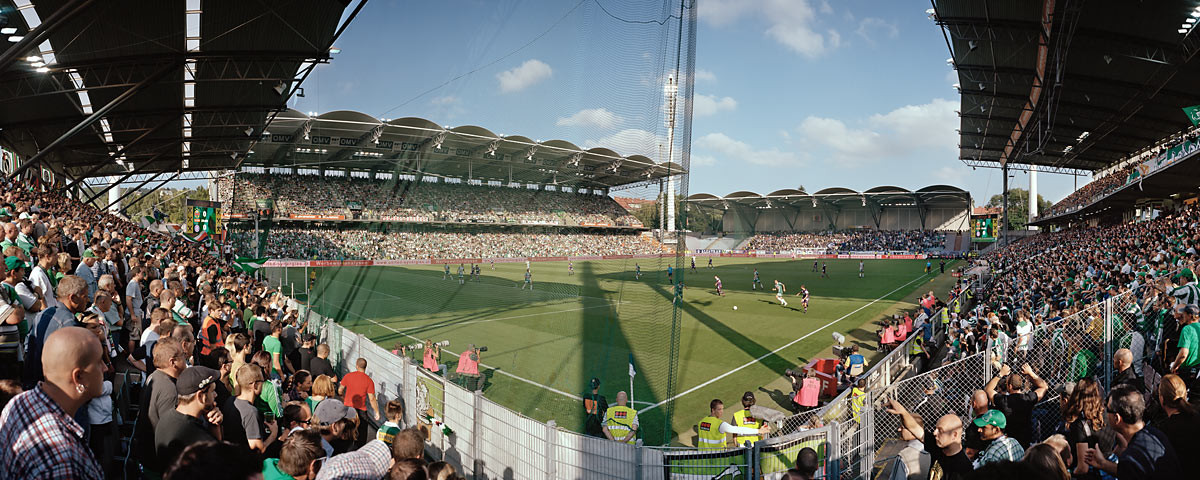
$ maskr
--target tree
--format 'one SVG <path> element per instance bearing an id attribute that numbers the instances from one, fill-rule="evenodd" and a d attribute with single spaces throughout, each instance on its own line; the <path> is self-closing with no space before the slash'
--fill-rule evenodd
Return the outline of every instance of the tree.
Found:
<path id="1" fill-rule="evenodd" d="M 1028 190 L 1017 188 L 1009 189 L 1008 214 L 1008 230 L 1025 230 L 1029 220 L 1028 198 L 1029 194 Z M 1037 198 L 1038 212 L 1047 212 L 1053 204 L 1046 200 L 1039 194 Z M 987 207 L 998 208 L 1002 205 L 1003 199 L 1002 194 L 992 195 L 987 204 Z"/>

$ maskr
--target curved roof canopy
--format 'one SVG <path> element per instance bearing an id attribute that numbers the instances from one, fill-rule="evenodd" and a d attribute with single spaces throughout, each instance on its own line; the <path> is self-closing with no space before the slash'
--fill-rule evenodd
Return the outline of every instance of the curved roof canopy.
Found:
<path id="1" fill-rule="evenodd" d="M 445 128 L 430 120 L 412 117 L 383 121 L 358 112 L 337 111 L 310 117 L 300 112 L 290 110 L 280 115 L 254 146 L 252 154 L 246 158 L 244 165 L 268 168 L 275 167 L 324 168 L 394 172 L 491 181 L 548 184 L 597 189 L 608 188 L 687 173 L 680 165 L 671 162 L 659 163 L 643 155 L 623 156 L 610 148 L 598 147 L 584 150 L 571 141 L 557 139 L 540 142 L 520 135 L 501 136 L 484 127 L 471 125 Z"/>
<path id="2" fill-rule="evenodd" d="M 0 0 L 0 25 L 15 31 L 0 46 L 0 141 L 27 160 L 37 155 L 38 162 L 70 177 L 223 169 L 235 166 L 273 114 L 280 113 L 280 125 L 304 125 L 308 116 L 285 111 L 287 101 L 311 66 L 330 61 L 330 48 L 348 0 L 292 0 L 284 8 L 274 2 L 169 1 L 115 2 L 88 0 Z M 329 118 L 343 118 L 343 112 L 330 112 Z"/>
<path id="3" fill-rule="evenodd" d="M 883 206 L 914 206 L 922 204 L 952 205 L 966 207 L 970 202 L 970 193 L 958 187 L 946 185 L 931 185 L 912 191 L 900 187 L 890 186 L 879 186 L 860 192 L 844 187 L 829 187 L 812 194 L 798 189 L 780 189 L 766 195 L 762 195 L 748 191 L 738 191 L 722 196 L 706 193 L 699 193 L 688 196 L 686 201 L 703 206 L 717 208 L 726 208 L 731 204 L 760 208 L 813 208 L 824 205 L 853 207 L 868 204 Z"/>

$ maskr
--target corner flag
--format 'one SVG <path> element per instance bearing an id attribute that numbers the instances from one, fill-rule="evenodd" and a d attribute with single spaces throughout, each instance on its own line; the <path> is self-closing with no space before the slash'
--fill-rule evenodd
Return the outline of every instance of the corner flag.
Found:
<path id="1" fill-rule="evenodd" d="M 631 379 L 636 376 L 636 370 L 632 354 L 630 354 L 629 357 L 629 375 Z"/>

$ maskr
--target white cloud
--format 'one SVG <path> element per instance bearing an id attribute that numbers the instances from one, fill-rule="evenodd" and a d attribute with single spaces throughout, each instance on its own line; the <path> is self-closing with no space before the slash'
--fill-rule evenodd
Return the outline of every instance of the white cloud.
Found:
<path id="1" fill-rule="evenodd" d="M 593 140 L 585 140 L 582 146 L 586 149 L 601 147 L 610 149 L 621 155 L 627 156 L 637 154 L 643 155 L 658 161 L 663 154 L 659 154 L 659 146 L 666 144 L 666 139 L 652 132 L 640 129 L 623 129 L 611 135 Z"/>
<path id="2" fill-rule="evenodd" d="M 730 97 L 719 97 L 712 95 L 708 95 L 696 94 L 693 99 L 693 117 L 710 116 L 722 111 L 731 111 L 737 108 L 737 104 L 736 100 Z"/>
<path id="3" fill-rule="evenodd" d="M 840 45 L 840 36 L 835 30 L 829 30 L 826 34 L 818 33 L 815 29 L 817 22 L 818 9 L 814 9 L 808 0 L 710 0 L 699 3 L 699 15 L 702 20 L 714 26 L 724 26 L 732 23 L 744 15 L 757 14 L 768 24 L 765 34 L 777 42 L 807 58 L 816 58 Z M 823 0 L 819 6 L 819 13 L 823 15 L 832 15 L 833 9 Z"/>
<path id="4" fill-rule="evenodd" d="M 691 155 L 690 158 L 691 166 L 712 166 L 717 163 L 716 158 L 711 156 L 705 155 Z"/>
<path id="5" fill-rule="evenodd" d="M 450 95 L 433 98 L 431 101 L 431 104 L 440 106 L 445 105 L 456 105 L 460 103 L 461 99 L 455 96 Z"/>
<path id="6" fill-rule="evenodd" d="M 919 105 L 908 105 L 884 114 L 875 114 L 861 121 L 862 127 L 853 129 L 838 119 L 809 116 L 796 129 L 806 147 L 826 149 L 833 161 L 851 165 L 870 163 L 880 158 L 898 158 L 917 152 L 953 155 L 957 148 L 958 136 L 955 130 L 959 122 L 954 110 L 959 104 L 945 99 L 934 99 L 930 103 Z"/>
<path id="7" fill-rule="evenodd" d="M 879 18 L 867 17 L 861 20 L 855 33 L 872 45 L 876 45 L 877 34 L 881 34 L 890 39 L 898 38 L 899 30 L 895 24 Z"/>
<path id="8" fill-rule="evenodd" d="M 703 69 L 696 69 L 694 74 L 695 78 L 699 83 L 701 81 L 716 82 L 717 78 L 713 72 Z"/>
<path id="9" fill-rule="evenodd" d="M 799 166 L 803 163 L 801 157 L 793 152 L 781 151 L 775 148 L 763 150 L 755 149 L 750 145 L 732 138 L 722 133 L 711 133 L 701 137 L 694 142 L 697 147 L 716 154 L 728 160 L 742 161 L 758 165 L 777 166 Z M 694 162 L 697 155 L 692 155 Z"/>
<path id="10" fill-rule="evenodd" d="M 965 185 L 969 172 L 964 164 L 956 162 L 954 165 L 943 166 L 931 172 L 931 177 L 941 184 L 956 185 Z"/>
<path id="11" fill-rule="evenodd" d="M 606 129 L 614 127 L 624 121 L 621 117 L 603 108 L 596 108 L 592 109 L 583 109 L 568 117 L 559 117 L 556 121 L 556 125 L 561 126 L 585 126 L 597 127 Z"/>
<path id="12" fill-rule="evenodd" d="M 530 59 L 513 69 L 498 73 L 496 76 L 499 82 L 499 88 L 502 93 L 510 93 L 522 90 L 540 82 L 552 76 L 552 70 L 550 66 L 540 60 L 534 59 Z"/>

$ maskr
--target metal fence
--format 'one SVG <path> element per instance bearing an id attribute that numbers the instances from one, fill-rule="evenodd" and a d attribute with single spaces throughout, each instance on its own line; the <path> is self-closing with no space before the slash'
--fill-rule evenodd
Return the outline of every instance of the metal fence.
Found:
<path id="1" fill-rule="evenodd" d="M 434 457 L 451 462 L 469 478 L 648 479 L 778 478 L 795 460 L 796 452 L 808 446 L 817 451 L 822 463 L 818 478 L 835 479 L 867 478 L 897 464 L 889 449 L 898 439 L 899 419 L 885 411 L 886 402 L 893 398 L 930 421 L 949 412 L 968 420 L 971 414 L 969 400 L 972 391 L 980 389 L 1006 365 L 1016 372 L 1027 362 L 1050 386 L 1050 391 L 1034 411 L 1033 438 L 1044 438 L 1061 423 L 1054 389 L 1066 382 L 1094 376 L 1107 389 L 1113 376 L 1110 358 L 1118 348 L 1129 348 L 1134 354 L 1136 367 L 1154 383 L 1157 377 L 1142 362 L 1160 335 L 1143 319 L 1140 291 L 1132 291 L 1092 305 L 1058 321 L 1037 326 L 1024 336 L 991 340 L 985 350 L 916 374 L 909 348 L 921 332 L 914 333 L 862 376 L 867 382 L 865 394 L 855 395 L 849 388 L 823 406 L 785 419 L 780 434 L 752 446 L 715 451 L 623 444 L 559 429 L 553 421 L 541 422 L 519 414 L 418 367 L 413 360 L 396 355 L 298 304 L 309 331 L 331 346 L 331 359 L 343 372 L 353 368 L 353 359 L 367 358 L 369 375 L 376 381 L 381 402 L 396 398 L 404 399 L 406 425 L 418 425 L 441 421 L 449 434 L 436 424 L 430 425 L 429 451 Z M 931 345 L 940 344 L 946 329 L 938 311 L 930 317 Z M 946 306 L 966 314 L 971 306 L 965 302 Z M 969 286 L 978 290 L 984 286 L 974 279 Z"/>

